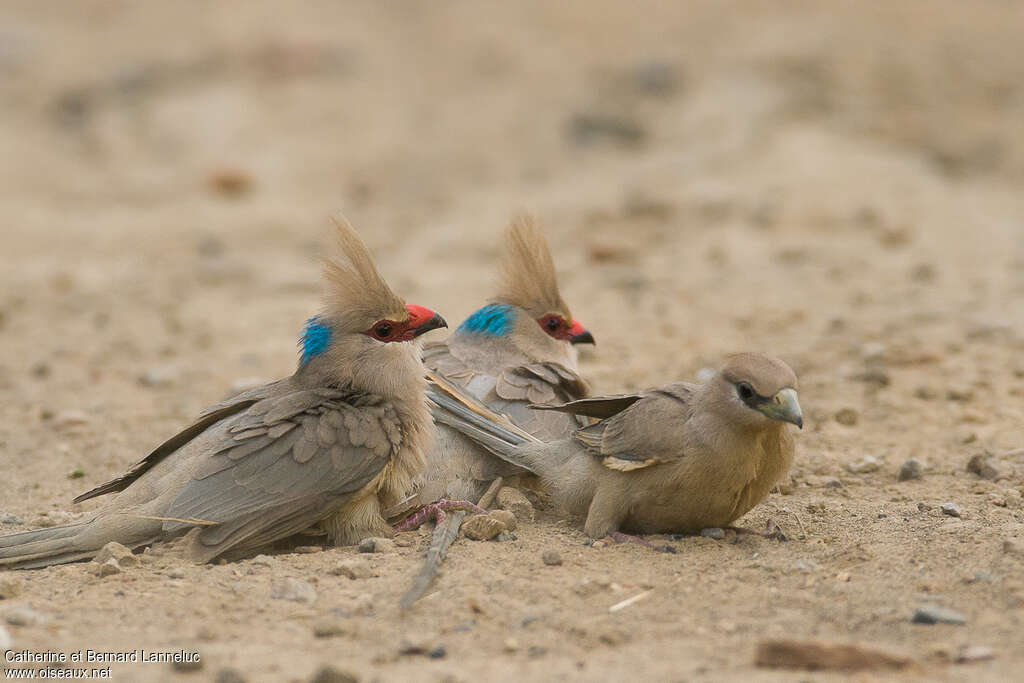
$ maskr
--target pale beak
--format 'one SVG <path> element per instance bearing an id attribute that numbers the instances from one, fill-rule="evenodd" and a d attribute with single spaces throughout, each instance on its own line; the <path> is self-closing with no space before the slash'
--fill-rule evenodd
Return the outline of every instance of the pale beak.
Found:
<path id="1" fill-rule="evenodd" d="M 771 419 L 791 423 L 802 429 L 803 423 L 802 411 L 798 399 L 798 395 L 795 389 L 788 388 L 778 391 L 771 399 L 760 404 L 757 409 Z"/>

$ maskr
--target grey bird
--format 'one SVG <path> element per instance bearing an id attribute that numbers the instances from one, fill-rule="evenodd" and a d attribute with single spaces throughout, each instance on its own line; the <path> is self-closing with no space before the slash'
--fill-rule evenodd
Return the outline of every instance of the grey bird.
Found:
<path id="1" fill-rule="evenodd" d="M 598 418 L 597 423 L 576 430 L 570 438 L 546 443 L 519 430 L 443 381 L 433 383 L 428 393 L 435 404 L 434 419 L 460 431 L 501 458 L 536 473 L 557 499 L 573 513 L 586 516 L 584 532 L 596 540 L 621 531 L 640 534 L 697 532 L 705 528 L 727 526 L 762 501 L 789 468 L 794 456 L 794 440 L 787 424 L 802 428 L 803 418 L 798 400 L 796 375 L 784 361 L 751 352 L 730 356 L 724 366 L 704 385 L 681 382 L 633 394 L 590 398 L 539 408 Z"/>
<path id="2" fill-rule="evenodd" d="M 533 218 L 525 215 L 515 218 L 505 231 L 500 286 L 496 296 L 469 316 L 445 341 L 428 343 L 424 348 L 424 363 L 428 368 L 538 438 L 546 441 L 564 438 L 589 421 L 571 414 L 531 410 L 529 404 L 559 403 L 585 397 L 590 389 L 578 373 L 575 344 L 595 342 L 591 333 L 574 318 L 560 294 L 554 262 L 545 237 Z M 398 513 L 440 500 L 477 500 L 494 478 L 526 473 L 522 469 L 494 457 L 456 431 L 439 424 L 434 446 L 427 456 L 427 468 L 416 484 L 418 491 Z"/>
<path id="3" fill-rule="evenodd" d="M 188 554 L 197 562 L 206 562 L 228 551 L 247 552 L 320 524 L 334 544 L 352 544 L 367 536 L 390 535 L 391 530 L 380 512 L 407 491 L 413 478 L 422 471 L 433 430 L 424 395 L 425 383 L 419 343 L 410 343 L 424 333 L 447 324 L 432 310 L 405 304 L 378 274 L 362 241 L 349 225 L 337 222 L 337 253 L 325 263 L 326 302 L 322 313 L 307 321 L 300 343 L 302 356 L 294 375 L 234 397 L 205 411 L 194 423 L 162 444 L 123 475 L 76 498 L 75 503 L 111 492 L 121 492 L 86 522 L 0 537 L 0 567 L 31 568 L 91 558 L 110 540 L 133 548 L 185 535 Z"/>

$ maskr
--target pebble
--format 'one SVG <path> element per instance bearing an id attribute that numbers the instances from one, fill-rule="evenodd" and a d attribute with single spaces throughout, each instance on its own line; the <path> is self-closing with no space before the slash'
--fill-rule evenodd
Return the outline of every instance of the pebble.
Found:
<path id="1" fill-rule="evenodd" d="M 542 560 L 545 565 L 550 566 L 560 566 L 563 564 L 563 560 L 559 552 L 554 550 L 545 550 L 542 555 Z"/>
<path id="2" fill-rule="evenodd" d="M 914 393 L 915 397 L 924 400 L 933 400 L 938 397 L 939 392 L 933 387 L 929 385 L 920 385 L 915 388 Z"/>
<path id="3" fill-rule="evenodd" d="M 318 670 L 310 680 L 310 683 L 358 683 L 358 677 L 351 673 L 326 664 Z"/>
<path id="4" fill-rule="evenodd" d="M 328 638 L 340 636 L 350 633 L 352 629 L 347 622 L 341 619 L 331 618 L 326 618 L 315 623 L 313 627 L 314 635 L 318 638 Z"/>
<path id="5" fill-rule="evenodd" d="M 966 467 L 967 471 L 974 474 L 983 479 L 990 480 L 994 480 L 998 478 L 1000 473 L 990 462 L 987 454 L 982 454 L 978 453 L 971 457 Z"/>
<path id="6" fill-rule="evenodd" d="M 961 517 L 961 510 L 957 504 L 950 502 L 941 504 L 940 508 L 943 514 L 957 518 Z"/>
<path id="7" fill-rule="evenodd" d="M 503 523 L 506 531 L 514 531 L 517 526 L 517 521 L 515 515 L 509 510 L 500 509 L 491 511 L 487 514 L 491 517 Z"/>
<path id="8" fill-rule="evenodd" d="M 5 626 L 0 625 L 0 651 L 11 649 L 13 646 L 13 640 Z"/>
<path id="9" fill-rule="evenodd" d="M 917 480 L 922 478 L 923 467 L 920 461 L 914 458 L 910 458 L 902 464 L 897 475 L 898 481 L 902 481 Z"/>
<path id="10" fill-rule="evenodd" d="M 425 654 L 432 649 L 430 638 L 418 633 L 411 633 L 406 635 L 399 641 L 398 653 L 401 655 L 418 655 Z"/>
<path id="11" fill-rule="evenodd" d="M 967 621 L 964 615 L 954 610 L 935 605 L 930 604 L 921 606 L 916 609 L 912 618 L 912 623 L 929 624 L 943 623 L 957 625 L 964 625 Z"/>
<path id="12" fill-rule="evenodd" d="M 508 653 L 515 653 L 520 649 L 520 645 L 518 641 L 514 638 L 506 638 L 503 643 L 503 650 Z"/>
<path id="13" fill-rule="evenodd" d="M 718 540 L 723 540 L 725 537 L 725 531 L 721 528 L 717 527 L 703 528 L 699 534 L 703 537 Z"/>
<path id="14" fill-rule="evenodd" d="M 232 668 L 222 668 L 215 674 L 215 683 L 247 683 L 247 679 L 245 677 L 239 670 Z"/>
<path id="15" fill-rule="evenodd" d="M 96 571 L 96 575 L 100 577 L 105 577 L 122 573 L 122 568 L 115 559 L 111 558 L 101 563 Z"/>
<path id="16" fill-rule="evenodd" d="M 352 580 L 371 578 L 374 574 L 369 563 L 362 559 L 353 559 L 340 562 L 330 571 L 331 574 L 344 576 Z"/>
<path id="17" fill-rule="evenodd" d="M 138 559 L 129 548 L 119 543 L 111 541 L 104 546 L 95 557 L 94 561 L 102 565 L 112 560 L 121 568 L 129 566 L 134 566 L 138 564 Z"/>
<path id="18" fill-rule="evenodd" d="M 857 424 L 859 417 L 859 415 L 857 411 L 851 408 L 843 408 L 836 412 L 834 418 L 837 423 L 846 426 L 853 426 Z"/>
<path id="19" fill-rule="evenodd" d="M 381 553 L 394 552 L 397 547 L 393 539 L 378 537 L 372 537 L 361 540 L 358 546 L 359 553 Z"/>
<path id="20" fill-rule="evenodd" d="M 535 512 L 533 506 L 523 493 L 518 489 L 511 487 L 503 487 L 499 492 L 496 499 L 498 507 L 511 512 L 517 520 L 525 520 L 530 522 L 534 521 Z"/>
<path id="21" fill-rule="evenodd" d="M 25 522 L 24 518 L 16 514 L 4 511 L 0 511 L 0 524 L 19 525 L 23 525 Z"/>
<path id="22" fill-rule="evenodd" d="M 880 467 L 878 459 L 871 455 L 867 454 L 853 461 L 847 462 L 845 466 L 848 471 L 859 474 L 869 473 L 877 471 Z"/>
<path id="23" fill-rule="evenodd" d="M 170 363 L 152 367 L 139 376 L 138 380 L 141 385 L 148 387 L 156 388 L 169 386 L 175 383 L 181 377 L 181 366 L 177 363 Z"/>
<path id="24" fill-rule="evenodd" d="M 173 579 L 184 579 L 186 575 L 184 568 L 180 567 L 174 567 L 169 569 L 166 574 L 168 578 Z"/>
<path id="25" fill-rule="evenodd" d="M 39 624 L 46 624 L 49 620 L 48 616 L 29 607 L 22 605 L 14 606 L 4 611 L 4 619 L 7 624 L 14 626 L 33 626 Z"/>
<path id="26" fill-rule="evenodd" d="M 466 519 L 462 525 L 462 531 L 465 537 L 474 540 L 489 540 L 506 530 L 503 523 L 497 519 L 488 515 L 475 515 Z"/>
<path id="27" fill-rule="evenodd" d="M 797 571 L 805 573 L 809 573 L 817 571 L 819 568 L 819 564 L 813 560 L 807 559 L 801 559 L 793 563 L 792 568 Z"/>
<path id="28" fill-rule="evenodd" d="M 967 402 L 973 398 L 973 391 L 967 388 L 961 387 L 955 387 L 947 390 L 946 397 L 948 401 Z"/>
<path id="29" fill-rule="evenodd" d="M 445 658 L 447 654 L 446 649 L 443 645 L 438 645 L 431 649 L 427 652 L 427 656 L 432 659 L 441 659 Z"/>
<path id="30" fill-rule="evenodd" d="M 991 648 L 984 646 L 977 646 L 963 645 L 957 652 L 953 660 L 959 664 L 971 663 L 981 661 L 987 661 L 995 658 L 994 652 Z"/>
<path id="31" fill-rule="evenodd" d="M 1007 554 L 1024 557 L 1024 545 L 1017 541 L 1012 539 L 1007 539 L 1003 541 L 1002 548 L 1003 552 Z"/>
<path id="32" fill-rule="evenodd" d="M 20 595 L 22 588 L 21 582 L 15 578 L 5 577 L 0 579 L 0 600 L 11 599 Z"/>
<path id="33" fill-rule="evenodd" d="M 54 428 L 58 430 L 65 430 L 86 425 L 90 422 L 89 416 L 81 410 L 66 410 L 60 412 L 55 415 L 51 423 Z"/>
<path id="34" fill-rule="evenodd" d="M 303 603 L 312 603 L 316 601 L 317 597 L 317 592 L 310 583 L 302 580 L 291 578 L 286 578 L 272 582 L 271 589 L 271 598 Z"/>

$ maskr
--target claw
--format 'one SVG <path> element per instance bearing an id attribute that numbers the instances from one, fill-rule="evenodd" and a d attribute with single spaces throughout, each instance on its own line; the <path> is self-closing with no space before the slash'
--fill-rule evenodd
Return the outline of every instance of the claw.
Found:
<path id="1" fill-rule="evenodd" d="M 408 531 L 418 528 L 429 520 L 441 525 L 446 517 L 446 512 L 459 510 L 479 514 L 486 514 L 487 510 L 469 501 L 454 501 L 441 499 L 435 503 L 426 505 L 405 520 L 394 526 L 396 532 Z"/>

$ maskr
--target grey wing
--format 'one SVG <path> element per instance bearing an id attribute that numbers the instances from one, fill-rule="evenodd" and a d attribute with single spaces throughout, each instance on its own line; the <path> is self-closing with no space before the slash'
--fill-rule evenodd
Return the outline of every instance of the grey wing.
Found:
<path id="1" fill-rule="evenodd" d="M 168 456 L 221 420 L 236 414 L 244 410 L 277 391 L 282 384 L 289 380 L 281 380 L 232 397 L 203 411 L 195 422 L 167 440 L 134 465 L 124 474 L 74 498 L 72 502 L 77 503 L 109 493 L 122 491 Z"/>
<path id="2" fill-rule="evenodd" d="M 573 437 L 581 443 L 608 468 L 623 471 L 628 471 L 683 458 L 683 435 L 688 421 L 693 412 L 693 399 L 696 386 L 686 383 L 677 383 L 641 393 L 623 409 L 609 417 L 576 432 Z M 625 397 L 612 397 L 614 401 Z"/>
<path id="3" fill-rule="evenodd" d="M 236 545 L 246 547 L 267 543 L 305 529 L 342 506 L 381 472 L 401 446 L 402 429 L 395 411 L 379 398 L 370 396 L 347 396 L 335 390 L 309 390 L 260 401 L 241 414 L 226 431 L 220 446 L 199 465 L 191 480 L 171 504 L 166 514 L 165 532 L 207 522 L 198 539 L 205 546 L 216 547 L 216 555 Z"/>

